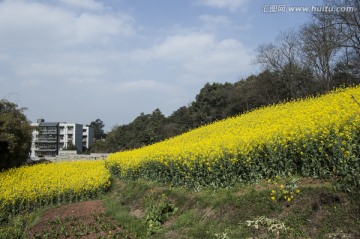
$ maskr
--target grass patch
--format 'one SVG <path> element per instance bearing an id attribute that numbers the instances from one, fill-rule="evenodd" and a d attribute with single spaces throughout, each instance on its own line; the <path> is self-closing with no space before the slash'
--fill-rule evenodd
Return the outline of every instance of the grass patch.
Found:
<path id="1" fill-rule="evenodd" d="M 328 238 L 339 235 L 344 237 L 355 238 L 359 236 L 360 229 L 358 216 L 360 209 L 355 194 L 342 193 L 334 190 L 329 180 L 302 179 L 298 182 L 300 191 L 291 202 L 283 200 L 275 201 L 271 199 L 271 192 L 274 187 L 281 187 L 281 179 L 277 186 L 264 181 L 254 185 L 236 185 L 232 188 L 215 190 L 210 188 L 203 188 L 200 192 L 180 187 L 172 187 L 142 180 L 132 181 L 128 183 L 118 182 L 120 190 L 113 189 L 105 203 L 110 215 L 119 220 L 121 224 L 126 225 L 126 230 L 135 238 L 248 238 L 252 237 L 263 238 Z M 150 207 L 156 207 L 165 200 L 178 210 L 161 222 L 161 229 L 149 235 L 146 221 L 146 210 Z M 254 226 L 250 221 L 258 222 L 258 226 Z"/>
<path id="2" fill-rule="evenodd" d="M 37 238 L 46 238 L 48 233 L 66 238 L 67 235 L 83 238 L 90 235 L 96 235 L 100 238 L 156 238 L 212 238 L 216 239 L 249 238 L 360 238 L 360 207 L 358 199 L 360 195 L 358 192 L 347 193 L 334 190 L 333 183 L 329 180 L 300 179 L 298 183 L 299 192 L 291 201 L 283 200 L 272 200 L 272 191 L 280 189 L 286 180 L 280 180 L 276 183 L 263 181 L 253 185 L 236 185 L 232 188 L 215 190 L 210 188 L 203 188 L 200 192 L 180 187 L 171 187 L 157 183 L 140 180 L 125 182 L 115 179 L 109 192 L 99 197 L 97 201 L 103 205 L 105 211 L 97 215 L 89 214 L 87 221 L 82 217 L 53 218 L 45 221 L 43 216 L 51 210 L 62 210 L 69 205 L 41 209 L 21 215 L 0 215 L 0 238 L 29 238 L 29 233 L 41 224 L 47 231 L 37 231 Z M 156 227 L 151 227 L 150 223 L 155 223 Z"/>

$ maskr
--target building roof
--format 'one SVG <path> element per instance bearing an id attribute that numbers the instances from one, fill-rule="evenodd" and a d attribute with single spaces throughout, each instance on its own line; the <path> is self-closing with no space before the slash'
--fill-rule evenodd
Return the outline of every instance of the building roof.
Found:
<path id="1" fill-rule="evenodd" d="M 40 127 L 44 127 L 45 125 L 45 127 L 54 126 L 58 126 L 59 124 L 59 122 L 43 122 L 39 124 Z"/>

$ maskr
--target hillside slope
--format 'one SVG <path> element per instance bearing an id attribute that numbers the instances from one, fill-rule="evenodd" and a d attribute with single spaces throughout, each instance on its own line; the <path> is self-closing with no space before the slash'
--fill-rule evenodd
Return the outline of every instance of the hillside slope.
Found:
<path id="1" fill-rule="evenodd" d="M 300 100 L 258 109 L 248 113 L 204 126 L 181 135 L 143 148 L 111 154 L 107 159 L 107 166 L 114 172 L 119 174 L 123 178 L 134 178 L 141 177 L 162 182 L 169 182 L 175 184 L 226 184 L 238 181 L 246 181 L 278 175 L 300 174 L 304 176 L 327 177 L 347 174 L 352 165 L 358 167 L 360 111 L 360 87 L 341 89 L 319 97 Z"/>

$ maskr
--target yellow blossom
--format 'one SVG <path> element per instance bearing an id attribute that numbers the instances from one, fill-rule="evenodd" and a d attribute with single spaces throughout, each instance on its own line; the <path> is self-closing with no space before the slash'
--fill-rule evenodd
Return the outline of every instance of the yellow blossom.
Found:
<path id="1" fill-rule="evenodd" d="M 86 197 L 88 195 L 93 195 L 100 191 L 105 190 L 110 186 L 110 173 L 105 167 L 104 161 L 68 161 L 64 162 L 45 164 L 40 164 L 32 166 L 25 166 L 8 170 L 0 173 L 0 209 L 17 204 L 21 204 L 47 202 L 51 203 L 53 199 L 60 200 L 65 197 L 74 198 Z"/>
<path id="2" fill-rule="evenodd" d="M 190 171 L 195 169 L 195 162 L 213 172 L 212 168 L 216 165 L 217 169 L 224 170 L 223 166 L 215 164 L 221 160 L 227 160 L 232 163 L 242 160 L 241 164 L 250 167 L 260 159 L 265 161 L 278 160 L 291 144 L 291 153 L 300 160 L 314 159 L 314 153 L 319 154 L 318 159 L 328 160 L 332 157 L 325 157 L 332 149 L 336 153 L 340 153 L 344 156 L 338 159 L 340 163 L 354 154 L 347 147 L 347 143 L 355 140 L 358 136 L 360 121 L 360 108 L 352 98 L 360 99 L 360 86 L 340 89 L 319 97 L 311 97 L 267 107 L 262 107 L 251 112 L 203 126 L 178 136 L 141 148 L 114 153 L 109 155 L 106 161 L 109 168 L 117 168 L 123 174 L 129 173 L 135 175 L 142 166 L 152 162 L 160 163 L 165 167 L 172 165 L 178 166 L 177 178 L 187 178 L 187 175 L 194 175 Z M 274 178 L 279 179 L 278 174 Z M 336 134 L 336 139 L 332 136 Z M 284 190 L 284 185 L 280 188 Z"/>

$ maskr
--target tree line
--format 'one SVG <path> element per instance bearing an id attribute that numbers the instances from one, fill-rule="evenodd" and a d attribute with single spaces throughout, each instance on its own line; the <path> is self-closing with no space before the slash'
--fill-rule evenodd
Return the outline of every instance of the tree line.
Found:
<path id="1" fill-rule="evenodd" d="M 126 125 L 115 126 L 107 135 L 106 140 L 102 141 L 97 141 L 93 147 L 92 151 L 103 151 L 112 152 L 136 148 L 155 143 L 180 134 L 203 125 L 232 116 L 238 115 L 263 106 L 313 95 L 322 94 L 340 86 L 348 86 L 360 83 L 360 2 L 356 0 L 330 0 L 323 3 L 334 6 L 352 6 L 354 11 L 342 12 L 318 12 L 311 15 L 308 22 L 299 28 L 281 32 L 273 42 L 259 46 L 253 64 L 261 64 L 261 73 L 253 75 L 234 83 L 208 83 L 203 87 L 190 105 L 181 107 L 166 118 L 160 109 L 156 109 L 150 114 L 142 113 L 130 123 Z"/>

